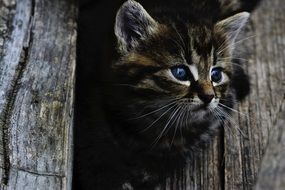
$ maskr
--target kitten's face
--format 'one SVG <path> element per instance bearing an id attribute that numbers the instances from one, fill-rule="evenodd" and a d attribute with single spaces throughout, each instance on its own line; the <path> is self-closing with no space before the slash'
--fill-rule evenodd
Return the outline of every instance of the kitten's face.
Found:
<path id="1" fill-rule="evenodd" d="M 125 96 L 128 103 L 124 109 L 132 115 L 140 130 L 147 130 L 152 128 L 153 134 L 150 138 L 156 137 L 154 143 L 158 139 L 169 143 L 169 137 L 172 138 L 171 142 L 175 144 L 176 140 L 175 133 L 179 130 L 186 134 L 194 136 L 198 136 L 198 139 L 206 138 L 208 129 L 217 127 L 219 119 L 226 114 L 226 107 L 231 107 L 234 101 L 234 91 L 231 87 L 231 83 L 233 72 L 231 61 L 232 48 L 236 36 L 248 17 L 248 13 L 241 13 L 212 25 L 184 23 L 180 24 L 172 22 L 166 23 L 160 23 L 156 21 L 137 3 L 133 1 L 129 1 L 122 6 L 118 13 L 116 22 L 115 31 L 118 41 L 121 58 L 113 67 L 120 77 L 118 83 L 128 86 Z"/>

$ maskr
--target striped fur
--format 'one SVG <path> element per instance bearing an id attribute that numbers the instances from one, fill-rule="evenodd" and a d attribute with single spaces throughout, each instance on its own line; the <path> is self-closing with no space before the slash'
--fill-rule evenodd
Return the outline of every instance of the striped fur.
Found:
<path id="1" fill-rule="evenodd" d="M 161 150 L 173 149 L 178 153 L 185 153 L 203 142 L 207 142 L 215 132 L 223 117 L 231 111 L 217 105 L 221 103 L 231 108 L 236 100 L 236 90 L 232 84 L 236 72 L 230 61 L 236 37 L 248 18 L 249 14 L 245 12 L 234 15 L 221 21 L 215 21 L 214 17 L 208 16 L 198 21 L 191 18 L 180 17 L 179 11 L 176 17 L 167 17 L 167 12 L 153 10 L 150 14 L 137 2 L 130 0 L 123 4 L 116 17 L 115 32 L 118 42 L 118 52 L 120 56 L 112 66 L 115 86 L 113 89 L 115 96 L 111 98 L 110 105 L 113 110 L 113 118 L 117 116 L 114 129 L 116 134 L 127 135 L 123 141 L 127 144 L 134 143 L 138 146 L 149 151 L 150 147 Z M 178 81 L 171 73 L 170 68 L 178 65 L 183 65 L 190 69 L 191 76 L 188 81 Z M 211 81 L 210 73 L 213 67 L 221 67 L 225 80 L 222 84 L 216 84 Z M 215 96 L 209 104 L 204 103 L 200 97 L 211 95 Z M 224 116 L 219 112 L 225 112 Z"/>

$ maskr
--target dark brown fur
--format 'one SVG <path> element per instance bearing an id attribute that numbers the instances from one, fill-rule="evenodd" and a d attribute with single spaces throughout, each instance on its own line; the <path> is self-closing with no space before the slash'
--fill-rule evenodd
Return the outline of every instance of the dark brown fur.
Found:
<path id="1" fill-rule="evenodd" d="M 196 127 L 199 128 L 199 123 L 202 125 L 212 125 L 206 121 L 196 121 L 194 120 L 189 123 L 185 122 L 181 127 L 187 138 L 191 138 L 191 143 L 187 142 L 181 143 L 181 137 L 175 134 L 175 125 L 180 121 L 176 121 L 170 124 L 169 131 L 160 138 L 161 144 L 155 140 L 161 133 L 172 113 L 165 113 L 165 117 L 158 121 L 144 133 L 139 133 L 160 117 L 163 112 L 155 113 L 141 119 L 136 119 L 132 120 L 132 118 L 139 118 L 144 115 L 166 105 L 172 99 L 181 99 L 186 102 L 199 95 L 215 94 L 216 98 L 225 99 L 229 99 L 223 103 L 232 108 L 235 96 L 233 89 L 229 88 L 230 82 L 216 87 L 212 85 L 209 75 L 210 67 L 216 64 L 217 61 L 224 62 L 223 71 L 231 80 L 233 69 L 231 62 L 226 63 L 223 60 L 229 59 L 231 52 L 231 45 L 226 34 L 226 31 L 214 22 L 197 23 L 187 19 L 182 26 L 176 19 L 165 19 L 157 24 L 153 32 L 145 36 L 143 40 L 138 39 L 139 43 L 127 50 L 120 50 L 120 57 L 113 66 L 113 70 L 112 75 L 116 76 L 114 82 L 117 87 L 113 87 L 115 92 L 115 97 L 107 97 L 112 100 L 108 107 L 112 107 L 116 113 L 120 113 L 120 121 L 119 127 L 122 131 L 126 130 L 135 136 L 125 137 L 133 140 L 138 137 L 144 141 L 140 145 L 147 149 L 151 148 L 154 142 L 156 147 L 162 147 L 167 148 L 176 146 L 176 142 L 180 141 L 178 146 L 184 143 L 183 151 L 192 148 L 201 142 L 210 139 L 201 139 L 202 132 L 194 133 Z M 195 65 L 199 73 L 199 80 L 194 82 L 193 78 L 189 87 L 179 84 L 174 80 L 168 76 L 167 70 L 175 65 Z M 214 130 L 205 128 L 204 133 L 211 135 Z M 210 121 L 214 122 L 214 118 L 210 113 L 206 113 Z M 117 124 L 119 121 L 115 119 Z"/>
<path id="2" fill-rule="evenodd" d="M 213 94 L 227 107 L 232 108 L 235 102 L 244 98 L 248 93 L 248 78 L 242 69 L 231 64 L 231 59 L 233 40 L 238 32 L 234 25 L 230 25 L 231 22 L 218 23 L 237 12 L 245 10 L 239 4 L 235 9 L 228 6 L 226 11 L 220 6 L 228 1 L 207 0 L 151 1 L 143 0 L 139 1 L 153 20 L 149 19 L 145 14 L 136 14 L 142 10 L 126 6 L 122 13 L 129 13 L 119 18 L 119 25 L 120 31 L 116 33 L 117 43 L 108 44 L 103 41 L 99 46 L 107 45 L 112 48 L 116 47 L 116 51 L 112 55 L 109 50 L 104 56 L 113 60 L 104 62 L 97 70 L 96 89 L 87 95 L 96 97 L 96 105 L 87 106 L 86 113 L 88 109 L 96 110 L 96 114 L 89 114 L 95 122 L 82 121 L 86 126 L 87 138 L 80 140 L 82 148 L 77 152 L 79 163 L 74 167 L 78 167 L 76 178 L 81 182 L 77 189 L 122 189 L 122 184 L 127 183 L 137 189 L 152 189 L 159 184 L 164 183 L 166 178 L 172 175 L 176 171 L 184 167 L 185 162 L 203 145 L 209 143 L 219 128 L 223 124 L 219 119 L 225 119 L 226 115 L 214 116 L 202 100 L 196 108 L 191 99 Z M 194 76 L 189 77 L 190 85 L 186 86 L 174 80 L 171 76 L 170 69 L 176 65 L 195 66 L 199 74 L 199 79 L 194 81 Z M 210 67 L 222 64 L 222 71 L 229 77 L 229 81 L 215 87 L 209 77 Z M 171 107 L 163 107 L 173 101 L 175 106 L 165 113 Z M 221 106 L 220 109 L 229 114 L 231 110 Z M 80 133 L 86 128 L 80 123 Z M 239 15 L 232 20 L 240 19 L 243 15 Z M 176 116 L 169 120 L 177 110 Z M 151 31 L 146 27 L 152 26 Z M 182 112 L 182 108 L 189 109 Z"/>

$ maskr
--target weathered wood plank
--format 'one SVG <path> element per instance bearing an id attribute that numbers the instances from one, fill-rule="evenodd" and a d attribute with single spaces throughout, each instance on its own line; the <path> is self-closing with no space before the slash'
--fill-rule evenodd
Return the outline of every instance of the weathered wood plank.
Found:
<path id="1" fill-rule="evenodd" d="M 248 36 L 249 38 L 238 45 L 238 49 L 242 51 L 241 56 L 249 61 L 244 64 L 251 79 L 251 93 L 244 103 L 239 105 L 238 110 L 242 114 L 236 114 L 234 119 L 236 124 L 227 125 L 225 133 L 225 189 L 252 189 L 256 181 L 261 161 L 269 139 L 269 135 L 276 121 L 277 112 L 285 110 L 281 108 L 281 104 L 284 99 L 285 90 L 284 85 L 285 75 L 284 71 L 285 67 L 285 47 L 285 29 L 284 25 L 285 21 L 285 14 L 284 16 L 285 6 L 281 0 L 265 0 L 252 16 L 250 26 L 243 36 Z M 246 136 L 242 135 L 233 128 L 239 127 Z"/>
<path id="2" fill-rule="evenodd" d="M 220 137 L 216 137 L 212 144 L 203 151 L 199 152 L 196 152 L 195 159 L 191 159 L 188 163 L 184 170 L 179 174 L 168 180 L 168 182 L 165 186 L 157 187 L 157 190 L 163 189 L 168 190 L 210 190 L 208 189 L 214 190 L 218 190 L 223 189 L 223 172 L 220 171 L 223 170 L 222 160 L 223 158 L 221 154 L 222 147 L 221 147 L 221 141 Z"/>
<path id="3" fill-rule="evenodd" d="M 220 139 L 216 138 L 212 145 L 208 146 L 207 150 L 201 152 L 197 152 L 197 154 L 193 160 L 190 160 L 183 172 L 180 173 L 180 176 L 176 176 L 172 179 L 169 179 L 169 183 L 164 187 L 160 189 L 179 190 L 177 189 L 186 190 L 208 190 L 206 189 L 217 190 L 222 189 L 221 177 L 222 177 L 220 171 L 222 167 L 220 161 L 221 155 L 220 148 L 221 150 L 220 143 Z"/>
<path id="4" fill-rule="evenodd" d="M 15 1 L 1 1 L 1 30 L 1 36 L 3 45 L 1 49 L 0 76 L 0 111 L 1 147 L 1 165 L 4 169 L 4 172 L 2 169 L 2 176 L 0 181 L 6 183 L 6 179 L 8 178 L 9 163 L 8 146 L 7 139 L 8 141 L 8 135 L 7 120 L 9 110 L 13 103 L 13 98 L 9 98 L 12 96 L 15 86 L 15 81 L 19 74 L 18 70 L 21 54 L 26 43 L 26 38 L 28 31 L 30 21 L 31 13 L 31 1 L 22 1 L 17 4 L 17 7 Z"/>
<path id="5" fill-rule="evenodd" d="M 0 103 L 1 131 L 5 141 L 1 140 L 4 151 L 1 160 L 4 171 L 1 178 L 1 183 L 7 183 L 5 188 L 10 189 L 71 189 L 72 147 L 73 109 L 75 77 L 76 33 L 76 24 L 77 8 L 74 1 L 65 0 L 61 1 L 53 0 L 17 0 L 11 4 L 5 5 L 8 1 L 0 0 L 0 5 L 4 4 L 8 11 L 16 14 L 10 17 L 6 25 L 12 24 L 8 28 L 10 33 L 3 40 L 2 52 L 0 68 Z M 1 15 L 7 13 L 0 11 Z"/>
<path id="6" fill-rule="evenodd" d="M 284 189 L 285 185 L 285 158 L 284 160 L 285 154 L 285 124 L 284 126 L 285 120 L 285 111 L 282 112 L 278 114 L 278 119 L 276 125 L 272 128 L 270 136 L 269 144 L 264 155 L 259 175 L 257 183 L 255 189 L 260 190 L 277 189 Z M 285 100 L 283 103 L 282 110 L 285 110 Z"/>
<path id="7" fill-rule="evenodd" d="M 59 176 L 49 175 L 44 175 L 37 173 L 32 173 L 29 171 L 22 170 L 16 169 L 11 169 L 11 175 L 16 176 L 9 179 L 9 185 L 7 189 L 16 190 L 58 190 L 67 189 L 63 185 L 65 179 Z"/>
<path id="8" fill-rule="evenodd" d="M 222 189 L 222 177 L 223 177 L 221 172 L 222 166 L 220 161 L 222 156 L 221 153 L 221 148 L 220 146 L 221 142 L 219 137 L 217 137 L 211 145 L 204 151 L 199 154 L 192 162 L 188 163 L 188 164 L 185 171 L 186 171 L 186 176 L 187 176 L 184 187 L 180 189 L 184 189 L 189 190 L 195 189 L 200 190 L 205 190 L 209 189 L 216 190 Z"/>

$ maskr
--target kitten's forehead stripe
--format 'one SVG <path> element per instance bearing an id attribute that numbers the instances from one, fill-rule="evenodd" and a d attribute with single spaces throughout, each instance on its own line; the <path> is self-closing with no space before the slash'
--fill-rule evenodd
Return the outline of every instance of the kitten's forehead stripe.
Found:
<path id="1" fill-rule="evenodd" d="M 191 58 L 192 50 L 190 45 L 189 45 L 191 41 L 191 35 L 189 35 L 189 31 L 188 27 L 184 22 L 177 20 L 175 24 L 173 25 L 174 27 L 174 29 L 181 41 L 181 45 L 183 46 L 184 50 L 184 57 L 186 61 L 186 63 L 190 65 L 191 64 L 193 63 L 192 56 Z"/>
<path id="2" fill-rule="evenodd" d="M 193 61 L 193 63 L 197 63 L 196 64 L 200 62 L 201 57 L 200 57 L 194 47 L 192 51 L 191 50 L 192 54 L 191 54 Z M 193 47 L 192 45 L 191 47 Z"/>
<path id="3" fill-rule="evenodd" d="M 194 27 L 191 31 L 191 33 L 193 40 L 193 47 L 191 48 L 195 49 L 198 54 L 199 55 L 204 58 L 206 58 L 211 54 L 213 41 L 212 36 L 212 31 L 209 29 L 205 27 L 196 26 L 198 27 Z"/>
<path id="4" fill-rule="evenodd" d="M 209 80 L 208 73 L 208 72 L 210 68 L 213 64 L 213 42 L 214 42 L 212 30 L 211 29 L 204 26 L 189 26 L 188 29 L 188 36 L 189 34 L 191 40 L 190 42 L 190 46 L 192 50 L 191 52 L 191 56 L 193 61 L 193 64 L 196 65 L 198 75 L 197 73 L 196 77 L 198 79 L 203 79 Z"/>
<path id="5" fill-rule="evenodd" d="M 195 81 L 198 81 L 199 77 L 199 75 L 197 67 L 193 65 L 190 65 L 189 67 L 191 72 L 193 76 Z"/>
<path id="6" fill-rule="evenodd" d="M 213 60 L 213 65 L 216 65 L 217 63 L 217 51 L 214 46 L 212 49 L 213 54 L 212 52 Z"/>

